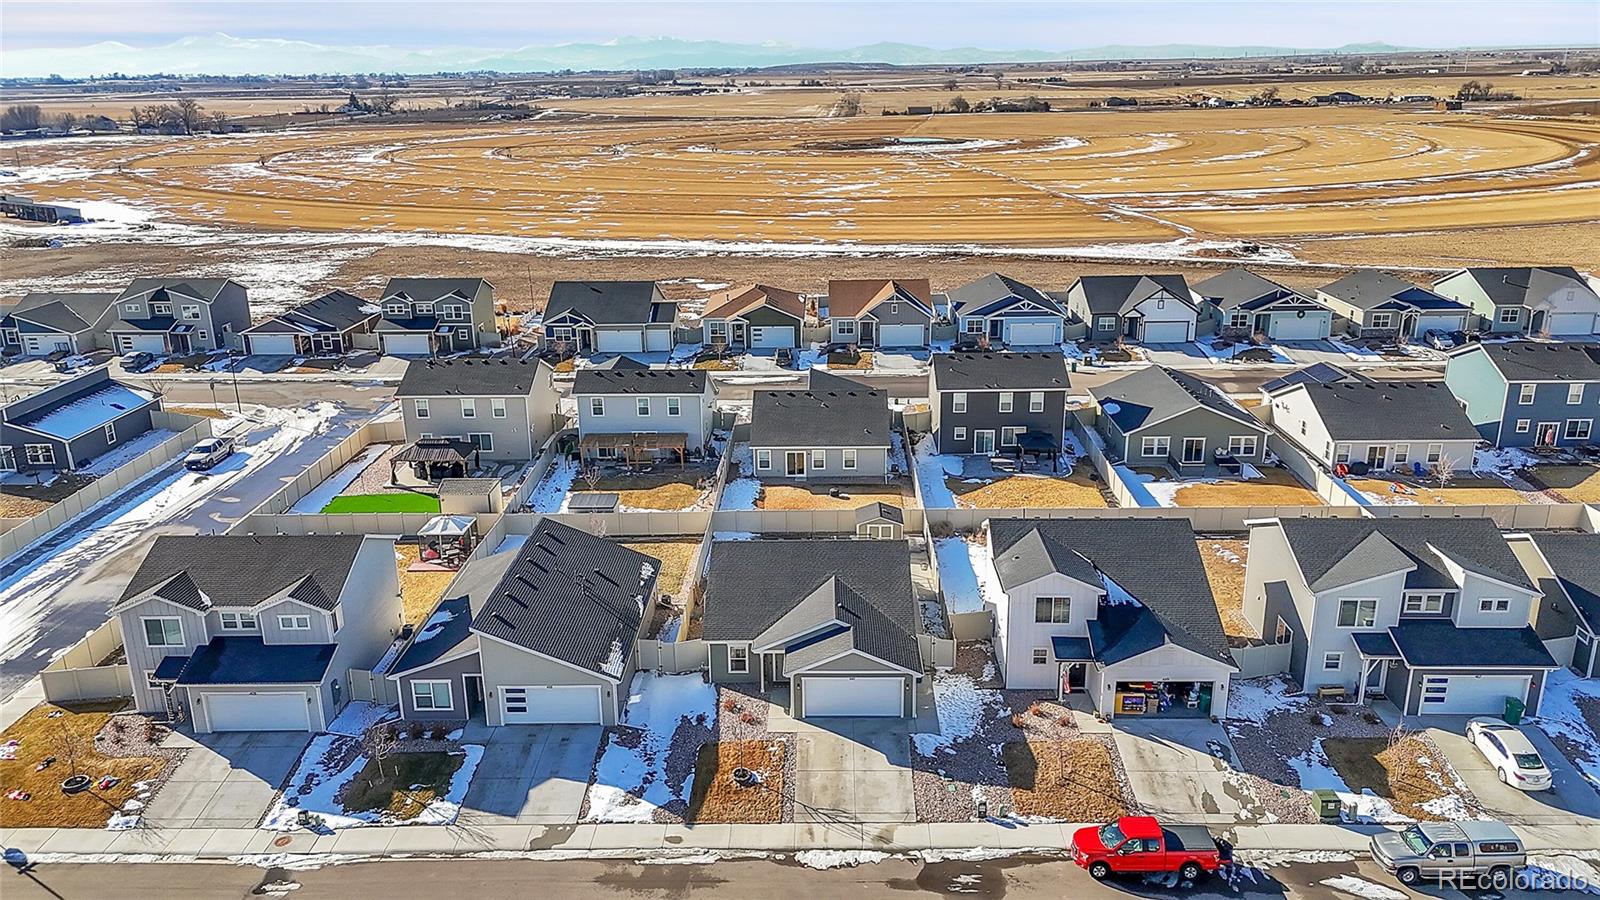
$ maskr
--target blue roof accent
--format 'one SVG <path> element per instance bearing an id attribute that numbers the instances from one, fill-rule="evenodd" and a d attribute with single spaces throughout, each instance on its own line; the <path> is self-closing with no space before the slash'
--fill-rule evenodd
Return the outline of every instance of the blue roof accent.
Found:
<path id="1" fill-rule="evenodd" d="M 784 649 L 786 654 L 797 651 L 851 630 L 848 626 L 840 624 L 820 631 L 793 643 L 786 645 Z"/>
<path id="2" fill-rule="evenodd" d="M 1356 633 L 1351 635 L 1362 657 L 1384 659 L 1399 658 L 1399 652 L 1388 631 L 1380 632 Z"/>
<path id="3" fill-rule="evenodd" d="M 390 668 L 390 673 L 403 673 L 427 666 L 435 662 L 457 647 L 470 636 L 472 624 L 469 595 L 463 595 L 442 601 L 423 624 L 399 658 Z"/>
<path id="4" fill-rule="evenodd" d="M 1461 303 L 1450 299 L 1428 290 L 1418 287 L 1413 287 L 1394 295 L 1395 299 L 1400 300 L 1420 309 L 1468 311 L 1468 307 Z"/>
<path id="5" fill-rule="evenodd" d="M 155 679 L 165 681 L 174 681 L 178 679 L 191 660 L 190 656 L 167 656 L 162 659 L 152 674 Z"/>
<path id="6" fill-rule="evenodd" d="M 1056 661 L 1088 661 L 1094 659 L 1093 652 L 1089 637 L 1052 636 L 1052 642 L 1053 656 Z"/>
<path id="7" fill-rule="evenodd" d="M 1448 619 L 1404 621 L 1388 630 L 1406 666 L 1414 668 L 1469 668 L 1550 669 L 1559 668 L 1531 626 L 1516 628 L 1461 628 Z"/>
<path id="8" fill-rule="evenodd" d="M 216 637 L 195 652 L 176 682 L 181 685 L 270 684 L 318 684 L 323 680 L 337 645 L 333 644 L 265 644 L 261 637 Z"/>

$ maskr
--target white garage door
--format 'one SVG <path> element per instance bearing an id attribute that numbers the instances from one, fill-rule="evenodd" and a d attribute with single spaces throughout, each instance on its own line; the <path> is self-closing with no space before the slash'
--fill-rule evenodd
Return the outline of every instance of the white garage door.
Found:
<path id="1" fill-rule="evenodd" d="M 302 693 L 260 693 L 254 694 L 203 694 L 211 731 L 310 731 L 308 697 Z"/>
<path id="2" fill-rule="evenodd" d="M 1143 341 L 1147 343 L 1183 343 L 1191 340 L 1192 336 L 1189 322 L 1147 322 L 1145 327 Z"/>
<path id="3" fill-rule="evenodd" d="M 253 334 L 248 336 L 249 352 L 258 355 L 281 355 L 292 356 L 297 354 L 295 336 L 287 334 Z"/>
<path id="4" fill-rule="evenodd" d="M 504 724 L 597 724 L 601 722 L 600 701 L 600 688 L 588 686 L 501 686 L 502 717 Z"/>
<path id="5" fill-rule="evenodd" d="M 383 344 L 384 350 L 388 355 L 407 356 L 430 356 L 430 336 L 423 334 L 395 334 L 383 336 Z"/>
<path id="6" fill-rule="evenodd" d="M 1504 712 L 1506 697 L 1526 700 L 1530 679 L 1526 676 L 1454 675 L 1450 676 L 1426 676 L 1423 681 L 1423 692 L 1420 708 L 1420 713 L 1477 714 L 1500 714 Z"/>
<path id="7" fill-rule="evenodd" d="M 160 335 L 119 335 L 117 340 L 118 351 L 123 353 L 140 351 L 161 354 L 165 352 L 164 338 Z"/>
<path id="8" fill-rule="evenodd" d="M 601 352 L 643 352 L 641 330 L 596 330 L 597 350 Z"/>
<path id="9" fill-rule="evenodd" d="M 658 328 L 646 331 L 646 338 L 648 342 L 648 350 L 655 352 L 663 352 L 672 350 L 672 338 L 670 330 Z"/>
<path id="10" fill-rule="evenodd" d="M 1280 340 L 1315 340 L 1329 337 L 1331 313 L 1314 313 L 1308 312 L 1302 317 L 1296 314 L 1278 315 L 1272 320 L 1272 333 L 1268 336 Z"/>
<path id="11" fill-rule="evenodd" d="M 1596 323 L 1596 318 L 1593 314 L 1585 313 L 1563 313 L 1550 315 L 1547 320 L 1548 333 L 1554 336 L 1569 335 L 1589 335 L 1595 333 Z"/>
<path id="12" fill-rule="evenodd" d="M 791 348 L 796 346 L 793 327 L 787 326 L 751 326 L 750 331 L 750 346 L 755 349 L 772 348 Z"/>
<path id="13" fill-rule="evenodd" d="M 912 324 L 890 324 L 881 326 L 878 344 L 883 347 L 920 347 L 926 344 L 924 326 Z"/>
<path id="14" fill-rule="evenodd" d="M 856 716 L 887 717 L 900 717 L 903 711 L 903 677 L 862 676 L 858 677 L 816 677 L 804 678 L 802 687 L 803 717 Z"/>
<path id="15" fill-rule="evenodd" d="M 1466 314 L 1428 314 L 1419 316 L 1414 334 L 1419 337 L 1429 330 L 1456 331 L 1465 330 L 1466 324 Z"/>
<path id="16" fill-rule="evenodd" d="M 1056 326 L 1052 323 L 1016 323 L 1009 325 L 1007 343 L 1022 346 L 1043 346 L 1059 343 L 1056 332 Z"/>

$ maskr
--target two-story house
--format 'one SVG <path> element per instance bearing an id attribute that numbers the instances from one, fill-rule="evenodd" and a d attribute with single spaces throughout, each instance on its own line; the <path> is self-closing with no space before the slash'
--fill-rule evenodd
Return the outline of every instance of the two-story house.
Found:
<path id="1" fill-rule="evenodd" d="M 1544 596 L 1534 605 L 1530 624 L 1555 658 L 1581 677 L 1600 677 L 1600 535 L 1574 532 L 1540 532 L 1508 535 L 1507 540 L 1529 577 Z"/>
<path id="2" fill-rule="evenodd" d="M 114 347 L 120 353 L 140 351 L 160 355 L 180 355 L 239 347 L 238 335 L 250 326 L 251 320 L 246 288 L 231 279 L 221 278 L 190 279 L 147 277 L 134 279 L 115 299 L 117 320 L 106 328 Z"/>
<path id="3" fill-rule="evenodd" d="M 1214 474 L 1221 465 L 1261 464 L 1265 458 L 1268 427 L 1221 391 L 1189 373 L 1160 366 L 1148 366 L 1089 391 L 1097 406 L 1096 427 L 1112 457 L 1132 465 L 1167 466 L 1180 475 Z"/>
<path id="4" fill-rule="evenodd" d="M 1436 281 L 1433 286 L 1435 292 L 1468 305 L 1477 316 L 1480 330 L 1496 334 L 1521 334 L 1588 339 L 1600 331 L 1600 296 L 1574 268 L 1569 266 L 1543 267 L 1486 267 L 1461 269 Z"/>
<path id="5" fill-rule="evenodd" d="M 1334 312 L 1334 331 L 1364 339 L 1399 340 L 1403 341 L 1421 337 L 1429 330 L 1452 332 L 1467 330 L 1472 318 L 1472 310 L 1467 305 L 1384 272 L 1373 270 L 1361 270 L 1318 289 L 1316 300 Z"/>
<path id="6" fill-rule="evenodd" d="M 1195 284 L 1191 293 L 1200 301 L 1201 319 L 1211 325 L 1219 336 L 1237 340 L 1261 336 L 1269 340 L 1279 341 L 1327 339 L 1331 333 L 1333 314 L 1330 309 L 1298 291 L 1239 267 L 1235 267 Z"/>
<path id="7" fill-rule="evenodd" d="M 112 380 L 107 369 L 102 367 L 0 406 L 0 472 L 73 471 L 152 429 L 152 413 L 161 409 L 161 399 L 153 393 Z"/>
<path id="8" fill-rule="evenodd" d="M 1205 717 L 1226 710 L 1229 682 L 1237 667 L 1230 653 L 1191 526 L 1183 519 L 995 519 L 988 522 L 989 559 L 1005 597 L 993 610 L 996 630 L 995 650 L 1007 689 L 1053 689 L 1059 697 L 1082 691 L 1103 716 Z"/>
<path id="9" fill-rule="evenodd" d="M 404 623 L 392 538 L 351 535 L 164 535 L 157 538 L 111 612 L 120 620 L 137 710 L 190 724 L 197 733 L 268 730 L 323 731 L 349 700 L 348 670 L 370 668 L 381 659 Z"/>
<path id="10" fill-rule="evenodd" d="M 1525 704 L 1529 716 L 1537 714 L 1544 678 L 1558 666 L 1529 622 L 1531 606 L 1542 596 L 1491 519 L 1273 519 L 1252 525 L 1242 610 L 1265 640 L 1290 646 L 1288 674 L 1307 692 L 1338 686 L 1360 701 L 1382 695 L 1406 715 L 1505 713 L 1508 699 Z"/>
<path id="11" fill-rule="evenodd" d="M 29 293 L 0 316 L 0 354 L 9 355 L 40 356 L 53 353 L 84 354 L 96 349 L 110 349 L 112 345 L 107 328 L 116 320 L 115 303 L 118 295 L 113 293 Z"/>
<path id="12" fill-rule="evenodd" d="M 710 296 L 701 318 L 704 344 L 708 347 L 743 351 L 790 349 L 799 348 L 806 317 L 806 303 L 799 293 L 759 283 Z"/>
<path id="13" fill-rule="evenodd" d="M 1470 343 L 1452 352 L 1447 363 L 1445 382 L 1483 438 L 1496 446 L 1544 449 L 1593 445 L 1594 420 L 1600 416 L 1600 345 L 1516 341 L 1504 343 Z"/>
<path id="14" fill-rule="evenodd" d="M 527 460 L 537 457 L 540 448 L 554 431 L 557 402 L 552 368 L 541 360 L 494 359 L 495 360 L 414 360 L 409 363 L 395 395 L 401 406 L 408 442 L 448 439 L 469 444 L 480 459 Z"/>
<path id="15" fill-rule="evenodd" d="M 1058 353 L 963 352 L 934 354 L 929 382 L 932 430 L 939 453 L 989 455 L 1003 453 L 1058 454 L 1063 446 L 1066 400 L 1070 384 L 1064 358 Z"/>
<path id="16" fill-rule="evenodd" d="M 753 396 L 749 443 L 753 457 L 753 472 L 758 478 L 799 479 L 815 482 L 843 482 L 884 481 L 891 475 L 892 419 L 885 393 L 857 382 L 813 369 L 806 390 L 759 390 Z"/>
<path id="17" fill-rule="evenodd" d="M 992 273 L 948 292 L 950 316 L 957 324 L 959 342 L 965 346 L 1012 347 L 1044 347 L 1062 344 L 1068 312 L 1058 299 L 1036 288 L 1003 275 Z"/>
<path id="18" fill-rule="evenodd" d="M 382 352 L 389 355 L 404 356 L 446 355 L 479 348 L 497 346 L 501 343 L 493 285 L 483 278 L 407 278 L 389 278 L 379 301 L 382 318 L 376 326 Z"/>
<path id="19" fill-rule="evenodd" d="M 558 281 L 553 284 L 543 317 L 544 340 L 546 345 L 568 347 L 577 354 L 610 353 L 670 352 L 674 345 L 674 330 L 677 317 L 677 304 L 666 299 L 654 281 Z"/>
<path id="20" fill-rule="evenodd" d="M 577 405 L 580 449 L 585 461 L 647 460 L 666 453 L 681 459 L 702 452 L 711 440 L 715 405 L 713 383 L 705 370 L 673 369 L 651 369 L 641 364 L 620 362 L 614 367 L 581 369 L 575 376 L 572 394 Z"/>
<path id="21" fill-rule="evenodd" d="M 828 293 L 823 314 L 830 328 L 830 341 L 834 343 L 854 344 L 862 348 L 902 349 L 926 348 L 931 338 L 931 324 L 935 316 L 930 285 L 928 279 L 837 279 L 828 281 Z"/>
<path id="22" fill-rule="evenodd" d="M 1067 291 L 1067 307 L 1069 312 L 1088 326 L 1088 339 L 1099 342 L 1109 342 L 1121 339 L 1137 343 L 1182 343 L 1195 339 L 1199 310 L 1184 277 L 1181 273 L 1151 275 L 1088 275 L 1078 278 Z"/>
<path id="23" fill-rule="evenodd" d="M 358 337 L 373 335 L 381 319 L 381 308 L 362 298 L 341 290 L 336 290 L 255 324 L 243 333 L 247 353 L 255 355 L 288 356 L 329 356 L 349 353 L 356 348 Z"/>
<path id="24" fill-rule="evenodd" d="M 1443 461 L 1454 471 L 1471 469 L 1479 434 L 1446 385 L 1436 382 L 1402 381 L 1394 382 L 1340 381 L 1328 383 L 1301 382 L 1282 389 L 1271 397 L 1270 421 L 1279 434 L 1331 471 L 1345 465 L 1357 470 L 1415 472 L 1419 466 L 1430 471 Z"/>

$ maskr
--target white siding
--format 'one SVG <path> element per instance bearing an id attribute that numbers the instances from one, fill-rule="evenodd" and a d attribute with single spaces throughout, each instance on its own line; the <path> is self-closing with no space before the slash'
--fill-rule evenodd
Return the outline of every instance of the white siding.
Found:
<path id="1" fill-rule="evenodd" d="M 1058 670 L 1051 652 L 1043 666 L 1032 663 L 1034 648 L 1050 648 L 1053 636 L 1087 636 L 1088 622 L 1097 615 L 1099 595 L 1104 592 L 1101 585 L 1087 585 L 1063 575 L 1053 573 L 1035 581 L 1016 586 L 1007 592 L 1005 615 L 996 615 L 999 642 L 1005 645 L 1002 672 L 1005 685 L 1012 689 L 1055 689 Z M 1035 601 L 1040 597 L 1071 597 L 1070 621 L 1064 623 L 1035 623 Z"/>

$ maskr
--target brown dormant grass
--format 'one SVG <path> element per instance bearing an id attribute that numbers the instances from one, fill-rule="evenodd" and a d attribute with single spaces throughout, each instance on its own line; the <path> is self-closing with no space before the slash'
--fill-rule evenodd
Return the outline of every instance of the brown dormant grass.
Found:
<path id="1" fill-rule="evenodd" d="M 1016 814 L 1026 816 L 1040 816 L 1074 822 L 1098 822 L 1114 820 L 1127 814 L 1127 803 L 1120 790 L 1108 749 L 1105 742 L 1089 737 L 1055 741 L 1018 741 L 1004 744 L 1002 754 Z"/>
<path id="2" fill-rule="evenodd" d="M 1383 498 L 1405 497 L 1421 505 L 1518 505 L 1528 502 L 1522 495 L 1497 478 L 1479 477 L 1457 477 L 1442 488 L 1435 483 L 1420 482 L 1413 479 L 1397 480 L 1374 478 L 1356 478 L 1347 480 L 1355 489 Z M 1399 484 L 1406 490 L 1398 495 L 1391 491 L 1391 484 Z"/>
<path id="3" fill-rule="evenodd" d="M 699 752 L 686 820 L 691 823 L 747 823 L 770 824 L 782 821 L 783 806 L 785 745 L 778 741 L 749 740 L 713 742 L 703 745 Z M 763 782 L 751 787 L 741 787 L 732 780 L 731 771 L 741 766 L 761 774 Z"/>
<path id="4" fill-rule="evenodd" d="M 456 572 L 436 571 L 408 572 L 407 567 L 419 559 L 420 548 L 414 544 L 395 544 L 397 569 L 401 588 L 404 621 L 410 624 L 420 625 L 437 605 Z"/>
<path id="5" fill-rule="evenodd" d="M 769 510 L 825 510 L 856 509 L 872 502 L 882 502 L 901 507 L 913 506 L 914 502 L 909 484 L 902 481 L 897 481 L 887 484 L 806 484 L 764 483 L 762 497 L 758 504 L 759 508 Z M 841 497 L 831 497 L 828 492 L 836 486 L 840 491 Z"/>
<path id="6" fill-rule="evenodd" d="M 1181 507 L 1306 506 L 1318 506 L 1325 505 L 1315 492 L 1306 487 L 1285 469 L 1268 467 L 1259 469 L 1264 478 L 1245 481 L 1225 481 L 1197 484 L 1177 490 L 1173 500 Z"/>
<path id="7" fill-rule="evenodd" d="M 967 508 L 1002 509 L 1033 507 L 1038 508 L 1104 508 L 1108 506 L 1099 481 L 1091 477 L 1092 468 L 1086 462 L 1076 466 L 1071 476 L 1056 477 L 1043 473 L 1024 473 L 1010 476 L 985 484 L 966 483 L 957 477 L 946 477 L 946 485 L 955 497 L 957 506 Z"/>
<path id="8" fill-rule="evenodd" d="M 1259 634 L 1243 613 L 1242 605 L 1249 541 L 1236 539 L 1198 539 L 1197 544 L 1224 630 L 1231 643 L 1248 644 L 1260 638 Z"/>
<path id="9" fill-rule="evenodd" d="M 1577 465 L 1540 465 L 1534 469 L 1532 474 L 1540 484 L 1555 491 L 1570 502 L 1583 503 L 1600 503 L 1600 467 Z"/>
<path id="10" fill-rule="evenodd" d="M 105 727 L 114 710 L 125 705 L 121 700 L 108 703 L 74 705 L 71 709 L 46 703 L 37 706 L 0 734 L 0 742 L 19 741 L 15 760 L 0 762 L 0 828 L 45 827 L 103 828 L 110 815 L 139 793 L 134 783 L 155 778 L 168 761 L 157 757 L 105 757 L 94 750 L 94 737 Z M 74 735 L 81 748 L 78 771 L 96 780 L 111 775 L 120 780 L 107 791 L 96 788 L 74 795 L 63 794 L 59 784 L 72 773 L 61 748 L 60 729 Z M 13 800 L 5 796 L 19 790 L 32 794 L 29 800 Z M 56 763 L 40 771 L 36 766 L 47 756 L 57 756 Z"/>
<path id="11" fill-rule="evenodd" d="M 680 599 L 684 596 L 684 587 L 690 564 L 699 544 L 693 540 L 674 540 L 670 541 L 631 541 L 619 542 L 623 546 L 656 558 L 661 563 L 657 581 L 658 590 Z"/>

